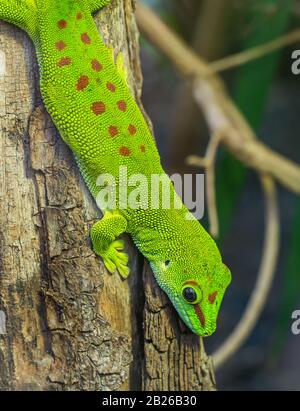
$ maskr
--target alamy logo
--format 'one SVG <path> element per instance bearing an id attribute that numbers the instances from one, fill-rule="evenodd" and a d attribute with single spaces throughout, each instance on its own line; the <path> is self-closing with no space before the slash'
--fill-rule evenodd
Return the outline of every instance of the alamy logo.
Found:
<path id="1" fill-rule="evenodd" d="M 292 59 L 295 60 L 292 64 L 291 69 L 293 74 L 295 75 L 299 75 L 300 73 L 300 50 L 294 50 L 292 54 Z"/>
<path id="2" fill-rule="evenodd" d="M 201 219 L 204 214 L 204 174 L 197 174 L 194 179 L 192 174 L 186 174 L 183 176 L 176 174 L 169 176 L 165 174 L 156 174 L 146 175 L 141 173 L 128 175 L 128 170 L 126 166 L 119 166 L 119 174 L 117 177 L 107 173 L 100 175 L 97 180 L 96 184 L 99 189 L 96 199 L 97 204 L 101 210 L 118 208 L 121 209 L 130 209 L 134 210 L 139 209 L 181 209 L 184 203 L 187 209 L 193 214 L 196 219 Z"/>
<path id="3" fill-rule="evenodd" d="M 295 321 L 292 324 L 291 330 L 294 335 L 299 335 L 300 333 L 300 310 L 295 310 L 292 314 L 292 319 Z"/>
<path id="4" fill-rule="evenodd" d="M 0 310 L 0 335 L 5 335 L 6 333 L 6 316 L 4 311 Z"/>

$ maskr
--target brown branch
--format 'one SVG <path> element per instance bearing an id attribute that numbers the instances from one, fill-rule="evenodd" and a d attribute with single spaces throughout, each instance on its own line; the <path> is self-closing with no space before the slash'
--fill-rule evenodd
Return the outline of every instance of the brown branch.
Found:
<path id="1" fill-rule="evenodd" d="M 259 46 L 250 49 L 243 52 L 232 55 L 221 59 L 214 62 L 210 63 L 210 68 L 214 73 L 230 69 L 247 63 L 254 60 L 258 59 L 289 45 L 298 42 L 300 39 L 300 28 L 293 31 L 274 40 Z"/>
<path id="2" fill-rule="evenodd" d="M 262 143 L 258 142 L 254 133 L 228 95 L 221 79 L 213 73 L 208 63 L 203 60 L 178 36 L 169 29 L 156 15 L 152 10 L 143 5 L 137 4 L 136 15 L 140 28 L 153 44 L 159 48 L 173 63 L 184 76 L 190 79 L 196 79 L 195 97 L 205 115 L 212 134 L 221 127 L 227 130 L 222 141 L 223 145 L 237 158 L 246 165 L 260 172 L 269 174 L 290 190 L 300 195 L 300 166 L 272 150 Z"/>
<path id="3" fill-rule="evenodd" d="M 208 209 L 208 214 L 210 226 L 209 230 L 212 236 L 216 239 L 219 235 L 219 224 L 217 208 L 216 200 L 215 179 L 215 164 L 217 153 L 218 148 L 222 138 L 222 136 L 220 133 L 212 136 L 208 145 L 205 157 L 201 158 L 197 156 L 191 156 L 187 157 L 186 162 L 188 165 L 202 167 L 200 168 L 205 168 L 206 184 L 206 193 Z"/>
<path id="4" fill-rule="evenodd" d="M 279 249 L 280 223 L 276 192 L 273 182 L 270 178 L 265 176 L 261 178 L 262 187 L 265 195 L 266 207 L 266 219 L 265 242 L 263 250 L 263 255 L 256 284 L 252 292 L 244 313 L 231 335 L 225 341 L 212 356 L 215 368 L 219 368 L 225 362 L 238 350 L 251 333 L 256 324 L 259 317 L 265 305 L 274 277 Z"/>

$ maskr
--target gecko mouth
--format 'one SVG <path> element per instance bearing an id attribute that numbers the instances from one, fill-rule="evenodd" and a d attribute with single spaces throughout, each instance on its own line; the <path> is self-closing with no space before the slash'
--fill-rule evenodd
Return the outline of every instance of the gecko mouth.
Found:
<path id="1" fill-rule="evenodd" d="M 164 290 L 167 294 L 180 317 L 190 330 L 196 334 L 202 336 L 209 336 L 214 332 L 216 327 L 212 324 L 210 327 L 210 321 L 208 321 L 203 312 L 200 304 L 194 305 L 196 306 L 191 307 L 195 312 L 196 315 L 199 322 L 196 323 L 195 319 L 192 319 L 191 317 L 182 303 L 182 302 L 178 296 L 173 294 L 168 290 Z"/>
<path id="2" fill-rule="evenodd" d="M 191 330 L 195 333 L 199 335 L 208 335 L 208 334 L 204 332 L 200 333 L 199 330 L 198 326 L 196 327 L 192 322 L 190 317 L 189 316 L 180 300 L 176 298 L 173 302 L 173 303 L 179 314 L 182 319 Z M 205 325 L 206 321 L 205 322 L 205 317 L 199 304 L 198 304 L 194 306 L 194 309 L 196 314 L 199 319 L 201 325 L 204 329 Z"/>
<path id="3" fill-rule="evenodd" d="M 173 302 L 174 305 L 177 311 L 182 319 L 191 330 L 193 330 L 193 332 L 197 332 L 194 329 L 194 327 L 187 313 L 184 308 L 179 299 L 175 298 Z"/>

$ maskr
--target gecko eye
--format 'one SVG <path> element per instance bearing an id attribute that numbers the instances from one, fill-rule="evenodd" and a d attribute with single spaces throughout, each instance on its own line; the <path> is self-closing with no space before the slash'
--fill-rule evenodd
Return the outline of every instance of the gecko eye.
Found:
<path id="1" fill-rule="evenodd" d="M 182 290 L 182 295 L 186 302 L 190 304 L 196 304 L 200 302 L 202 298 L 202 293 L 200 289 L 198 287 L 197 289 L 193 287 L 189 286 L 185 286 Z"/>
<path id="2" fill-rule="evenodd" d="M 166 260 L 165 263 L 165 265 L 167 268 L 170 264 L 170 260 Z"/>

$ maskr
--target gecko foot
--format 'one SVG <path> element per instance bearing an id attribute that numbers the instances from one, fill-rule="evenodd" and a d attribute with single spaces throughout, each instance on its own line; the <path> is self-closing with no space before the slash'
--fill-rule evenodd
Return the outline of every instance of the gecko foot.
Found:
<path id="1" fill-rule="evenodd" d="M 113 273 L 117 270 L 122 278 L 126 279 L 128 276 L 130 271 L 127 265 L 128 261 L 128 255 L 124 251 L 124 240 L 114 240 L 109 246 L 105 253 L 102 254 L 103 261 L 107 269 L 111 273 Z"/>

